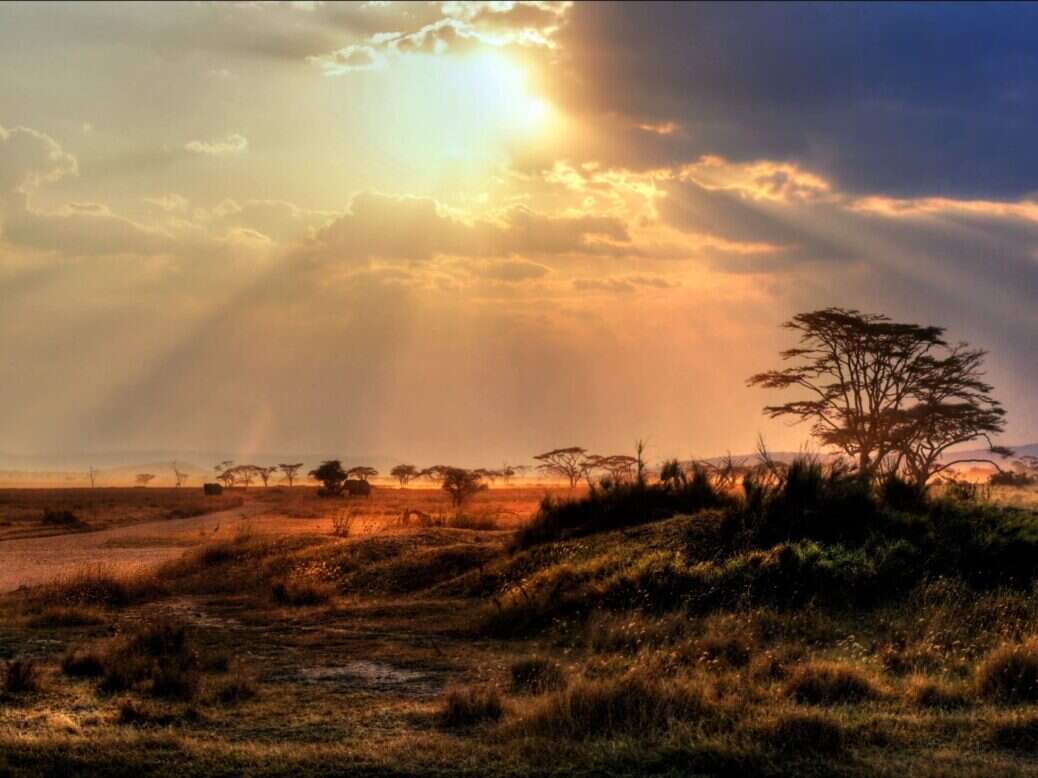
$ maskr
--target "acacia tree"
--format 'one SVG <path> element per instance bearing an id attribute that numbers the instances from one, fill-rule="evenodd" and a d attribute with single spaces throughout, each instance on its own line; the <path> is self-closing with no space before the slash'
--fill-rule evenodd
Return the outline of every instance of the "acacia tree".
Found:
<path id="1" fill-rule="evenodd" d="M 465 503 L 476 494 L 488 488 L 487 484 L 483 482 L 481 477 L 477 472 L 454 467 L 446 467 L 442 485 L 442 489 L 448 493 L 456 513 L 460 512 Z"/>
<path id="2" fill-rule="evenodd" d="M 259 466 L 255 468 L 255 473 L 259 476 L 263 483 L 264 487 L 268 487 L 270 477 L 276 472 L 278 468 L 274 466 Z"/>
<path id="3" fill-rule="evenodd" d="M 434 465 L 420 471 L 416 477 L 424 477 L 434 483 L 443 483 L 446 473 L 450 468 L 444 465 Z"/>
<path id="4" fill-rule="evenodd" d="M 141 473 L 136 475 L 135 480 L 138 486 L 146 487 L 156 477 L 154 474 L 146 473 Z"/>
<path id="5" fill-rule="evenodd" d="M 392 468 L 390 475 L 398 480 L 401 488 L 406 487 L 408 483 L 417 477 L 419 473 L 418 469 L 414 465 L 406 464 L 401 464 Z"/>
<path id="6" fill-rule="evenodd" d="M 277 466 L 279 467 L 283 473 L 289 487 L 293 486 L 298 471 L 303 465 L 303 463 L 282 463 Z"/>
<path id="7" fill-rule="evenodd" d="M 324 493 L 330 495 L 337 495 L 342 493 L 347 476 L 341 465 L 340 460 L 329 460 L 322 463 L 320 466 L 309 472 L 310 477 L 322 483 Z"/>
<path id="8" fill-rule="evenodd" d="M 796 315 L 782 326 L 799 333 L 801 346 L 780 353 L 781 359 L 795 364 L 752 376 L 747 385 L 771 389 L 802 389 L 806 398 L 764 408 L 771 418 L 787 417 L 812 422 L 812 433 L 823 443 L 847 453 L 863 476 L 874 477 L 883 469 L 903 472 L 921 487 L 935 473 L 954 463 L 941 464 L 941 455 L 951 446 L 983 437 L 994 454 L 1007 451 L 991 444 L 990 435 L 1003 431 L 1004 409 L 990 395 L 991 387 L 982 380 L 981 366 L 985 352 L 962 344 L 951 346 L 943 339 L 944 328 L 892 322 L 888 317 L 840 308 L 830 308 Z"/>
<path id="9" fill-rule="evenodd" d="M 560 478 L 568 480 L 570 488 L 574 488 L 585 472 L 587 465 L 586 461 L 587 451 L 581 447 L 570 447 L 552 450 L 532 457 L 542 464 L 537 467 L 542 471 Z"/>
<path id="10" fill-rule="evenodd" d="M 378 470 L 368 466 L 356 466 L 346 471 L 347 478 L 356 478 L 365 481 L 378 475 Z"/>

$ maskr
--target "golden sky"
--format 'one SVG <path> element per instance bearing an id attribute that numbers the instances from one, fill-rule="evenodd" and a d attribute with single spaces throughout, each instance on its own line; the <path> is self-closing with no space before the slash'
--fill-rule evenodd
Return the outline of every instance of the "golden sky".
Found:
<path id="1" fill-rule="evenodd" d="M 856 8 L 448 2 L 440 3 L 5 4 L 0 9 L 0 414 L 0 452 L 157 450 L 382 454 L 412 461 L 491 465 L 570 444 L 609 454 L 647 437 L 654 458 L 752 450 L 759 432 L 777 449 L 800 448 L 808 432 L 761 417 L 768 396 L 743 384 L 789 344 L 777 325 L 797 311 L 837 304 L 948 327 L 950 336 L 990 349 L 989 378 L 1009 411 L 1008 443 L 1038 439 L 1034 334 L 1038 320 L 1038 214 L 1034 103 L 1026 20 L 1000 9 L 1001 22 L 897 7 L 873 15 Z M 956 57 L 911 32 L 936 24 L 974 41 Z"/>

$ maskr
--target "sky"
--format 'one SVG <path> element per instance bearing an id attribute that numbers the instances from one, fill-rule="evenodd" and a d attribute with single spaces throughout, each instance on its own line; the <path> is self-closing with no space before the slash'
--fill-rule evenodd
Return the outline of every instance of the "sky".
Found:
<path id="1" fill-rule="evenodd" d="M 948 337 L 988 349 L 988 378 L 1009 414 L 1004 443 L 1038 440 L 1038 48 L 1038 5 L 903 4 L 301 3 L 2 4 L 0 13 L 0 452 L 157 450 L 377 454 L 414 462 L 492 466 L 571 444 L 602 453 L 628 452 L 641 437 L 653 458 L 752 451 L 759 433 L 775 451 L 804 448 L 808 429 L 765 419 L 760 408 L 779 397 L 745 385 L 748 375 L 777 366 L 777 351 L 793 345 L 779 324 L 798 312 L 837 305 L 948 328 Z"/>

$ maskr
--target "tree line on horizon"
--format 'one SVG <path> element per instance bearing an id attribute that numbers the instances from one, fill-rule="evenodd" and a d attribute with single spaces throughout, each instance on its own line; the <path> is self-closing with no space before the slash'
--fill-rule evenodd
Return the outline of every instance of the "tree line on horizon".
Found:
<path id="1" fill-rule="evenodd" d="M 746 385 L 775 391 L 800 390 L 800 398 L 764 407 L 766 416 L 810 423 L 810 434 L 825 447 L 836 450 L 864 479 L 877 480 L 896 474 L 919 489 L 956 464 L 982 461 L 994 465 L 1001 482 L 1023 484 L 1038 480 L 1038 457 L 1021 457 L 1007 471 L 993 457 L 1007 458 L 1013 452 L 994 444 L 991 437 L 1005 431 L 1005 411 L 984 379 L 983 361 L 987 353 L 963 342 L 948 343 L 944 328 L 895 322 L 883 315 L 832 307 L 796 315 L 781 326 L 798 334 L 799 344 L 779 354 L 786 366 L 752 375 Z M 532 457 L 537 464 L 469 469 L 439 464 L 421 469 L 412 464 L 397 464 L 388 473 L 402 488 L 421 479 L 440 485 L 464 482 L 485 487 L 499 480 L 507 483 L 533 469 L 576 487 L 583 480 L 589 485 L 638 481 L 648 476 L 643 443 L 638 441 L 634 456 L 623 454 L 599 455 L 579 446 L 555 448 Z M 266 487 L 278 471 L 289 486 L 293 486 L 304 463 L 283 463 L 270 467 L 224 461 L 215 465 L 215 477 L 222 485 L 247 487 L 259 479 Z M 327 460 L 307 474 L 329 494 L 340 494 L 354 482 L 363 483 L 366 491 L 379 471 L 363 464 L 345 470 L 339 460 Z M 980 439 L 985 441 L 993 458 L 947 459 L 949 448 Z M 742 466 L 730 457 L 713 472 L 732 474 Z M 663 464 L 656 474 L 664 479 L 678 464 L 674 460 Z M 174 461 L 173 468 L 177 487 L 188 479 Z M 155 476 L 140 473 L 137 483 L 145 486 Z"/>

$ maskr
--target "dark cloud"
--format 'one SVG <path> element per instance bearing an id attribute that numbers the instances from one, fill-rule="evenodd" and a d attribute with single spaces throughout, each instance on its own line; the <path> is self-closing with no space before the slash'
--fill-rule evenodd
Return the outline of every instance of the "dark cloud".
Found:
<path id="1" fill-rule="evenodd" d="M 577 3 L 567 15 L 564 27 L 556 36 L 561 58 L 547 73 L 543 84 L 566 106 L 614 124 L 614 131 L 598 135 L 599 147 L 621 163 L 652 165 L 712 153 L 738 160 L 765 158 L 792 160 L 832 177 L 842 190 L 911 194 L 1017 196 L 1033 189 L 1038 178 L 1038 151 L 1032 143 L 1038 129 L 1038 60 L 1038 6 L 1008 4 L 665 4 Z M 659 135 L 636 128 L 674 121 L 682 131 Z"/>

